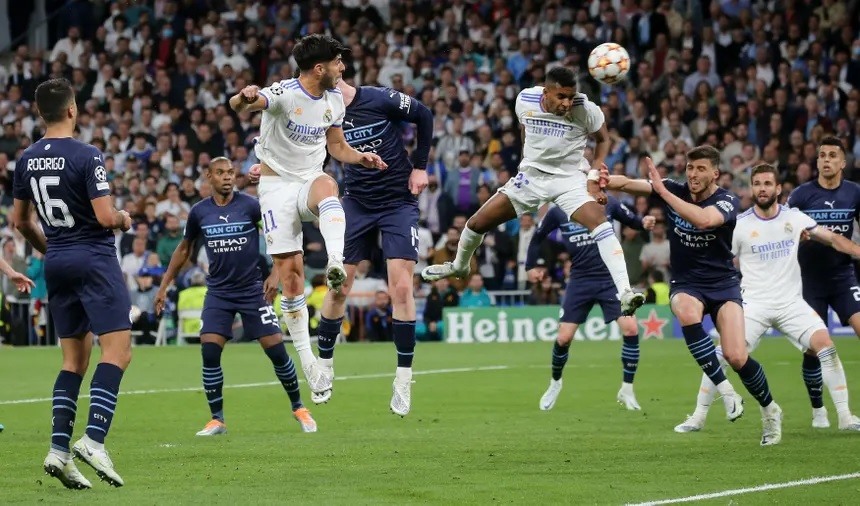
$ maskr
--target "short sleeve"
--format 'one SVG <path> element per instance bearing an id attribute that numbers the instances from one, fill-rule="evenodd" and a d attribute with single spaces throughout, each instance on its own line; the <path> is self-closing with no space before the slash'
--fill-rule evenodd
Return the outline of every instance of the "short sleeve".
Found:
<path id="1" fill-rule="evenodd" d="M 664 178 L 662 181 L 667 190 L 674 195 L 683 198 L 685 192 L 689 193 L 686 185 L 677 181 L 668 178 Z M 656 192 L 652 193 L 656 195 Z"/>
<path id="2" fill-rule="evenodd" d="M 590 134 L 597 132 L 603 125 L 605 120 L 604 114 L 601 108 L 594 103 L 586 99 L 583 104 L 584 112 L 584 125 L 583 125 Z"/>
<path id="3" fill-rule="evenodd" d="M 195 241 L 197 237 L 199 237 L 201 231 L 198 207 L 195 205 L 191 210 L 188 215 L 183 235 L 185 240 L 191 242 Z"/>
<path id="4" fill-rule="evenodd" d="M 91 149 L 83 165 L 83 167 L 89 200 L 111 195 L 111 191 L 110 184 L 107 179 L 107 173 L 104 164 L 102 155 L 96 148 Z"/>
<path id="5" fill-rule="evenodd" d="M 328 92 L 333 95 L 335 116 L 330 127 L 341 128 L 345 117 L 345 105 L 342 94 L 336 91 L 337 92 Z"/>
<path id="6" fill-rule="evenodd" d="M 259 224 L 262 220 L 262 215 L 261 206 L 258 200 L 251 198 L 250 203 L 250 210 L 249 210 L 251 217 L 252 223 Z"/>
<path id="7" fill-rule="evenodd" d="M 279 114 L 290 109 L 289 100 L 290 102 L 290 90 L 287 85 L 288 81 L 280 81 L 271 84 L 271 85 L 260 90 L 260 94 L 266 99 L 266 106 L 265 110 L 273 114 Z"/>
<path id="8" fill-rule="evenodd" d="M 719 196 L 717 200 L 713 205 L 720 213 L 723 217 L 726 223 L 731 222 L 736 220 L 738 212 L 737 206 L 738 204 L 737 198 L 733 195 L 729 193 L 724 193 Z"/>
<path id="9" fill-rule="evenodd" d="M 14 199 L 23 200 L 30 200 L 31 198 L 30 190 L 25 179 L 26 165 L 26 159 L 19 159 L 16 164 L 16 169 L 13 173 L 13 195 Z"/>
<path id="10" fill-rule="evenodd" d="M 816 227 L 818 224 L 815 220 L 808 215 L 798 210 L 791 210 L 792 214 L 793 222 L 798 226 L 804 229 L 809 230 Z"/>
<path id="11" fill-rule="evenodd" d="M 786 204 L 791 208 L 797 208 L 801 207 L 802 203 L 802 193 L 796 189 L 790 193 L 787 199 Z"/>

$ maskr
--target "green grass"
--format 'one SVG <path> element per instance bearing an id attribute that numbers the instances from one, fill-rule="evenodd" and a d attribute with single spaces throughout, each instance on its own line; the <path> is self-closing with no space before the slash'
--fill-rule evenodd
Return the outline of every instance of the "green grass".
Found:
<path id="1" fill-rule="evenodd" d="M 2 404 L 10 400 L 49 397 L 60 359 L 58 349 L 1 349 L 0 359 L 0 420 L 7 428 L 0 436 L 0 503 L 69 502 L 75 500 L 109 504 L 278 504 L 289 503 L 350 504 L 465 503 L 614 504 L 671 498 L 793 480 L 860 471 L 860 435 L 810 429 L 810 410 L 800 373 L 800 356 L 784 339 L 768 339 L 756 354 L 767 370 L 774 395 L 785 411 L 784 440 L 778 447 L 759 448 L 760 422 L 756 404 L 747 394 L 747 415 L 733 425 L 725 421 L 721 403 L 714 409 L 704 433 L 678 436 L 671 430 L 694 406 L 699 371 L 681 341 L 645 341 L 636 387 L 643 412 L 626 412 L 613 401 L 620 382 L 620 342 L 578 342 L 573 345 L 561 397 L 553 412 L 540 412 L 536 405 L 548 382 L 550 347 L 548 343 L 451 345 L 420 344 L 416 371 L 497 366 L 506 368 L 416 375 L 412 414 L 402 419 L 388 412 L 391 377 L 338 380 L 332 402 L 312 409 L 321 429 L 317 434 L 301 434 L 280 385 L 225 389 L 228 436 L 208 439 L 193 436 L 209 418 L 202 392 L 164 392 L 122 396 L 109 439 L 113 459 L 127 486 L 115 490 L 98 481 L 90 492 L 69 492 L 40 471 L 50 435 L 50 403 Z M 135 358 L 122 386 L 124 391 L 187 388 L 199 385 L 199 349 L 192 347 L 135 348 Z M 844 481 L 716 499 L 708 504 L 857 504 L 860 480 Z M 338 348 L 336 370 L 339 377 L 393 373 L 394 349 L 390 345 L 343 345 Z M 275 381 L 269 362 L 256 345 L 229 345 L 223 363 L 227 385 Z M 851 383 L 860 388 L 860 343 L 847 339 L 837 341 Z M 95 481 L 94 472 L 82 464 L 82 471 Z M 85 413 L 87 402 L 83 399 L 78 413 Z"/>

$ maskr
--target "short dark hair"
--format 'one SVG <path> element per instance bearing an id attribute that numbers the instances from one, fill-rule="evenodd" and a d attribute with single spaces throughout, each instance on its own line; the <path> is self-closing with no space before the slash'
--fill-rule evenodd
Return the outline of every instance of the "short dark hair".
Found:
<path id="1" fill-rule="evenodd" d="M 822 146 L 831 146 L 838 147 L 845 157 L 845 148 L 842 142 L 838 137 L 832 136 L 826 136 L 822 138 L 822 139 L 819 145 L 819 151 Z"/>
<path id="2" fill-rule="evenodd" d="M 719 151 L 714 147 L 710 145 L 702 145 L 695 147 L 688 151 L 686 156 L 688 161 L 692 161 L 706 159 L 710 161 L 715 170 L 719 170 L 721 157 Z"/>
<path id="3" fill-rule="evenodd" d="M 774 165 L 767 163 L 760 163 L 752 167 L 751 174 L 751 179 L 757 175 L 765 173 L 770 173 L 774 175 L 775 180 L 777 184 L 781 184 L 780 183 L 779 173 Z"/>
<path id="4" fill-rule="evenodd" d="M 292 51 L 292 55 L 301 71 L 307 71 L 313 68 L 317 64 L 329 62 L 335 59 L 339 56 L 350 51 L 349 49 L 336 39 L 327 35 L 313 34 L 301 39 L 294 47 Z"/>
<path id="5" fill-rule="evenodd" d="M 545 80 L 546 84 L 554 84 L 563 87 L 576 87 L 576 74 L 572 69 L 562 66 L 556 66 L 547 73 Z"/>
<path id="6" fill-rule="evenodd" d="M 35 92 L 35 98 L 38 110 L 40 115 L 47 124 L 57 123 L 66 119 L 66 109 L 74 99 L 75 95 L 71 84 L 66 78 L 58 78 L 45 81 L 38 85 Z"/>

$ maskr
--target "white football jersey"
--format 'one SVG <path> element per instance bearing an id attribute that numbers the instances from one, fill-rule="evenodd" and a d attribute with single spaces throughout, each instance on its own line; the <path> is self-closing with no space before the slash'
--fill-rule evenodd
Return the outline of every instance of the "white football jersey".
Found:
<path id="1" fill-rule="evenodd" d="M 517 117 L 525 132 L 523 156 L 520 166 L 528 166 L 550 174 L 565 175 L 577 170 L 587 172 L 590 168 L 584 158 L 584 153 L 589 135 L 600 129 L 604 122 L 604 115 L 600 107 L 589 101 L 586 95 L 581 93 L 575 94 L 571 111 L 564 118 L 544 110 L 541 104 L 544 86 L 536 86 L 524 90 L 518 95 L 515 108 Z"/>
<path id="2" fill-rule="evenodd" d="M 341 127 L 345 112 L 345 106 L 341 92 L 336 89 L 326 90 L 322 97 L 314 97 L 303 88 L 297 79 L 288 79 L 273 84 L 260 90 L 260 94 L 266 99 L 267 105 L 262 114 L 261 129 L 255 151 L 258 158 L 285 179 L 305 181 L 320 173 L 326 156 L 326 132 L 331 127 Z"/>
<path id="3" fill-rule="evenodd" d="M 816 228 L 817 222 L 799 210 L 779 205 L 778 214 L 770 219 L 762 219 L 751 209 L 738 216 L 732 238 L 732 252 L 739 260 L 742 279 L 743 300 L 775 307 L 782 307 L 802 298 L 802 281 L 797 255 L 802 231 Z"/>

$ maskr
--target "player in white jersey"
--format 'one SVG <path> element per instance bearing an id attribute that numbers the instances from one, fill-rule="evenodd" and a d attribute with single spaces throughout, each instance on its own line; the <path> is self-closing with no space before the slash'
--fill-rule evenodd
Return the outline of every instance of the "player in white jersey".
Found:
<path id="1" fill-rule="evenodd" d="M 229 100 L 233 111 L 263 111 L 260 135 L 255 152 L 261 163 L 259 194 L 268 253 L 272 257 L 280 279 L 283 296 L 282 307 L 291 336 L 310 387 L 315 392 L 325 391 L 330 387 L 320 371 L 310 345 L 308 321 L 309 317 L 304 294 L 302 222 L 318 220 L 329 258 L 326 274 L 329 287 L 338 291 L 347 277 L 343 264 L 345 218 L 336 181 L 322 171 L 327 151 L 340 162 L 382 170 L 387 166 L 377 154 L 357 152 L 346 142 L 341 126 L 345 111 L 342 95 L 335 87 L 344 69 L 341 57 L 348 49 L 331 36 L 308 35 L 295 45 L 292 54 L 300 70 L 298 78 L 281 81 L 262 89 L 252 85 L 244 88 Z"/>
<path id="2" fill-rule="evenodd" d="M 470 259 L 488 231 L 518 216 L 534 212 L 546 202 L 555 202 L 570 219 L 586 227 L 599 248 L 600 255 L 610 272 L 621 302 L 622 314 L 631 315 L 644 301 L 644 295 L 632 291 L 621 246 L 602 206 L 607 201 L 599 186 L 599 169 L 608 153 L 611 143 L 601 109 L 576 90 L 576 79 L 573 71 L 564 67 L 556 67 L 548 72 L 545 85 L 523 90 L 516 99 L 516 113 L 524 140 L 523 158 L 518 173 L 469 219 L 461 235 L 455 261 L 426 267 L 422 273 L 424 279 L 431 281 L 450 276 L 463 277 L 469 273 Z M 591 170 L 583 154 L 589 137 L 593 135 L 597 142 Z"/>
<path id="3" fill-rule="evenodd" d="M 776 169 L 771 165 L 762 163 L 752 169 L 752 188 L 755 199 L 754 207 L 739 216 L 733 234 L 732 251 L 739 261 L 742 277 L 746 343 L 750 353 L 757 347 L 763 334 L 771 327 L 781 331 L 789 341 L 802 351 L 815 353 L 821 361 L 824 380 L 837 411 L 841 430 L 860 431 L 860 420 L 850 412 L 845 374 L 825 324 L 817 313 L 803 300 L 801 273 L 797 257 L 801 236 L 807 233 L 810 239 L 830 246 L 838 251 L 860 258 L 860 246 L 816 223 L 812 218 L 800 211 L 776 204 L 781 192 Z M 703 429 L 708 409 L 717 392 L 709 377 L 703 375 L 695 413 L 675 428 L 676 432 L 693 432 Z"/>

